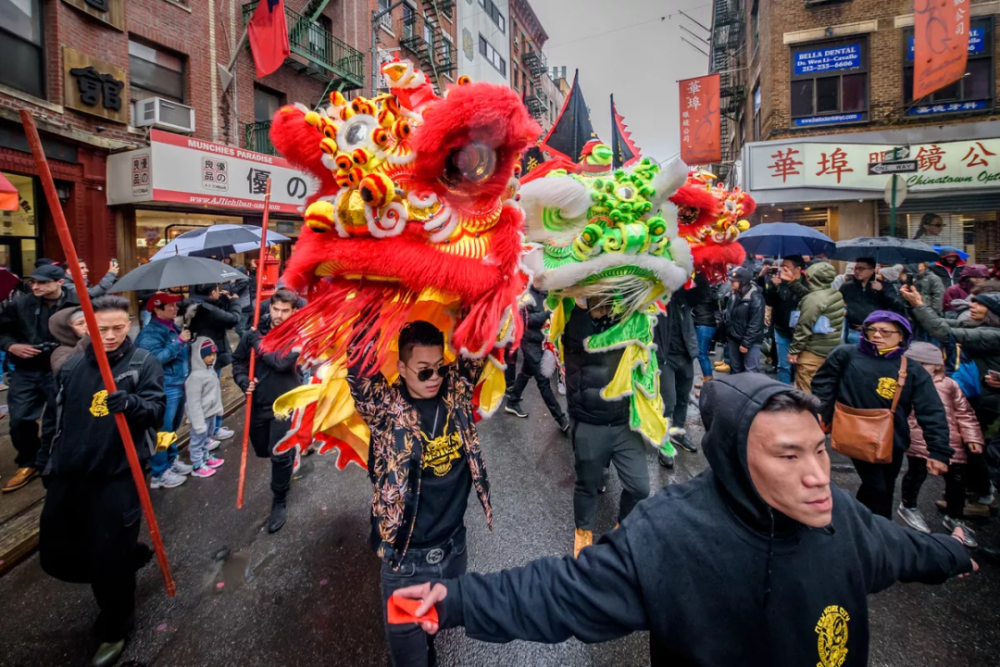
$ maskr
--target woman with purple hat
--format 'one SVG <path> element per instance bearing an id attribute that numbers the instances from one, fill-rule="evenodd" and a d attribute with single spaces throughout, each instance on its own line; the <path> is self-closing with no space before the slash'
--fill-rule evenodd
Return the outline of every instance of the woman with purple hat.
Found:
<path id="1" fill-rule="evenodd" d="M 821 415 L 825 424 L 832 424 L 836 403 L 850 408 L 872 410 L 890 410 L 900 384 L 899 398 L 893 416 L 893 453 L 891 463 L 873 463 L 857 459 L 852 460 L 862 482 L 856 499 L 875 513 L 891 520 L 895 485 L 906 451 L 910 446 L 909 414 L 913 413 L 923 431 L 929 457 L 927 463 L 928 473 L 943 474 L 953 454 L 946 413 L 930 375 L 920 364 L 911 364 L 901 373 L 902 359 L 912 339 L 910 323 L 903 316 L 890 311 L 879 310 L 871 313 L 864 321 L 859 344 L 839 346 L 830 354 L 813 379 L 811 391 L 822 403 Z"/>

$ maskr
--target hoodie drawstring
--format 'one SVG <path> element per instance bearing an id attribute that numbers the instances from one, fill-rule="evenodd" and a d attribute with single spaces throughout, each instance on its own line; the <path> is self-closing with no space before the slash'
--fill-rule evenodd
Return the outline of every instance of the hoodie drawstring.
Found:
<path id="1" fill-rule="evenodd" d="M 764 586 L 764 590 L 763 607 L 767 607 L 771 590 L 771 584 L 773 545 L 775 525 L 773 509 L 769 508 L 770 530 L 768 545 L 768 550 L 766 568 L 766 574 Z"/>

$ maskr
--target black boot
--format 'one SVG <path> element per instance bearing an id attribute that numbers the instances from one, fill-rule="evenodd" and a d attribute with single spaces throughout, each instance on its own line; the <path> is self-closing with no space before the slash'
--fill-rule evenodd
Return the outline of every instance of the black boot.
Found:
<path id="1" fill-rule="evenodd" d="M 674 457 L 668 456 L 661 451 L 658 454 L 658 461 L 661 466 L 667 469 L 672 470 L 674 467 Z"/>
<path id="2" fill-rule="evenodd" d="M 562 414 L 556 420 L 562 433 L 568 436 L 570 428 L 570 422 L 568 417 L 564 414 Z"/>
<path id="3" fill-rule="evenodd" d="M 285 524 L 287 517 L 287 508 L 284 501 L 275 501 L 272 505 L 271 511 L 267 525 L 268 532 L 271 534 L 278 532 Z"/>

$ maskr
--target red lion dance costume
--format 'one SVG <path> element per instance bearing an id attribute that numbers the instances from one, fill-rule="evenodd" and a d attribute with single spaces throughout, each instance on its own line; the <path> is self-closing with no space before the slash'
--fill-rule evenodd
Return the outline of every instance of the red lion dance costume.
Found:
<path id="1" fill-rule="evenodd" d="M 456 354 L 489 359 L 476 391 L 481 416 L 495 411 L 503 395 L 503 347 L 519 341 L 524 323 L 517 314 L 518 298 L 526 289 L 526 277 L 521 269 L 523 214 L 516 204 L 520 155 L 541 132 L 511 88 L 485 83 L 470 83 L 465 76 L 442 97 L 437 96 L 423 74 L 406 61 L 386 64 L 381 72 L 393 83 L 388 94 L 348 101 L 335 92 L 327 109 L 317 112 L 291 106 L 280 109 L 272 123 L 271 137 L 276 149 L 294 165 L 318 179 L 321 188 L 305 210 L 306 226 L 284 275 L 287 285 L 307 296 L 310 303 L 264 342 L 268 349 L 300 348 L 300 360 L 317 368 L 317 380 L 278 399 L 274 412 L 293 416 L 293 431 L 302 434 L 279 443 L 277 451 L 289 450 L 314 437 L 323 443 L 321 452 L 340 449 L 339 469 L 352 462 L 366 465 L 369 433 L 355 409 L 346 380 L 348 368 L 396 379 L 397 336 L 405 322 L 420 319 L 432 322 L 447 335 L 446 361 L 453 361 Z"/>

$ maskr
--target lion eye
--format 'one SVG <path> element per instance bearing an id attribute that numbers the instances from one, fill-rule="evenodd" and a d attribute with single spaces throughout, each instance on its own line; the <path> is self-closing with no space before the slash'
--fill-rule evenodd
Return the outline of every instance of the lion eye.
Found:
<path id="1" fill-rule="evenodd" d="M 460 185 L 464 182 L 477 184 L 485 181 L 492 177 L 496 168 L 497 156 L 495 151 L 489 146 L 479 143 L 471 143 L 451 153 L 447 160 L 443 177 L 444 182 L 451 187 Z"/>

